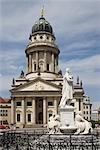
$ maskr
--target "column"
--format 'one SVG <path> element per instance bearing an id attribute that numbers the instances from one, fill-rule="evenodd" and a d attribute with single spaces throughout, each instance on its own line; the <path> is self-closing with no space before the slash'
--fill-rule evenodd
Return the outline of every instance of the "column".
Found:
<path id="1" fill-rule="evenodd" d="M 22 103 L 22 124 L 25 125 L 26 121 L 26 116 L 25 113 L 26 115 L 25 108 L 25 100 L 23 98 Z"/>
<path id="2" fill-rule="evenodd" d="M 29 58 L 29 72 L 32 72 L 32 55 L 30 53 Z"/>
<path id="3" fill-rule="evenodd" d="M 29 70 L 29 65 L 28 62 L 29 64 L 28 60 L 29 62 L 28 57 L 26 54 L 26 71 L 28 74 Z"/>
<path id="4" fill-rule="evenodd" d="M 47 102 L 45 97 L 43 100 L 43 124 L 46 124 L 47 122 Z"/>
<path id="5" fill-rule="evenodd" d="M 56 115 L 58 110 L 57 109 L 58 104 L 57 99 L 54 99 L 54 105 L 55 113 Z"/>
<path id="6" fill-rule="evenodd" d="M 33 99 L 32 102 L 33 116 L 33 124 L 36 124 L 36 110 L 35 99 Z"/>
<path id="7" fill-rule="evenodd" d="M 52 72 L 54 72 L 54 65 L 55 67 L 54 63 L 55 65 L 54 57 L 54 53 L 52 53 Z"/>
<path id="8" fill-rule="evenodd" d="M 47 59 L 46 50 L 44 53 L 44 69 L 46 72 L 47 68 Z"/>
<path id="9" fill-rule="evenodd" d="M 38 64 L 39 55 L 37 51 L 36 52 L 36 71 L 38 71 L 38 67 L 39 63 Z"/>
<path id="10" fill-rule="evenodd" d="M 82 115 L 84 115 L 83 112 L 83 98 L 81 98 L 81 109 Z"/>
<path id="11" fill-rule="evenodd" d="M 13 99 L 11 99 L 11 124 L 14 124 L 15 122 L 15 100 Z"/>
<path id="12" fill-rule="evenodd" d="M 57 73 L 57 64 L 56 55 L 54 60 L 55 62 L 55 73 Z"/>

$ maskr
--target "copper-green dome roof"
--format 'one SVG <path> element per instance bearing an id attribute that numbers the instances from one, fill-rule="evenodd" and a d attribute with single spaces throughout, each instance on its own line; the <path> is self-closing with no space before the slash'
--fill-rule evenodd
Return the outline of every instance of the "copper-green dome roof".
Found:
<path id="1" fill-rule="evenodd" d="M 45 21 L 47 20 L 43 17 L 39 18 L 39 20 L 33 25 L 32 29 L 32 33 L 38 32 L 41 31 L 49 32 L 49 33 L 53 34 L 53 30 L 52 27 L 48 21 Z"/>

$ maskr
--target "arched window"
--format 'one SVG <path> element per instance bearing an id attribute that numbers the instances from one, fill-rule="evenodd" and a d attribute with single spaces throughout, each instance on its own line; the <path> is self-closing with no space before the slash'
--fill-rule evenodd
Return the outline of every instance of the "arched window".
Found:
<path id="1" fill-rule="evenodd" d="M 33 71 L 36 71 L 36 62 L 34 62 L 33 65 Z"/>
<path id="2" fill-rule="evenodd" d="M 36 71 L 36 63 L 34 63 L 34 71 Z"/>
<path id="3" fill-rule="evenodd" d="M 40 71 L 43 71 L 44 69 L 44 62 L 42 61 L 39 62 Z"/>

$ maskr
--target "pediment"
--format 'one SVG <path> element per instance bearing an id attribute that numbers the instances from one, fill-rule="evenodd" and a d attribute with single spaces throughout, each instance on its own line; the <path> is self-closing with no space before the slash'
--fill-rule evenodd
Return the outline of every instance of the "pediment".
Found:
<path id="1" fill-rule="evenodd" d="M 19 91 L 59 91 L 60 90 L 59 86 L 58 86 L 54 84 L 39 78 L 37 79 L 36 79 L 27 83 L 26 83 L 23 85 L 22 85 L 15 90 Z"/>

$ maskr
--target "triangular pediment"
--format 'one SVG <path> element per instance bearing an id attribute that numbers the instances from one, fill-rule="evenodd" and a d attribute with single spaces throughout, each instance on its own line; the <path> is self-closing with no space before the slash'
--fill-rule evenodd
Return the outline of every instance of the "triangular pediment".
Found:
<path id="1" fill-rule="evenodd" d="M 50 82 L 49 80 L 49 82 L 44 80 L 40 78 L 38 78 L 32 81 L 29 81 L 29 82 L 22 85 L 15 89 L 14 92 L 15 90 L 20 91 L 59 91 L 60 89 L 60 87 L 59 86 L 55 84 Z"/>

